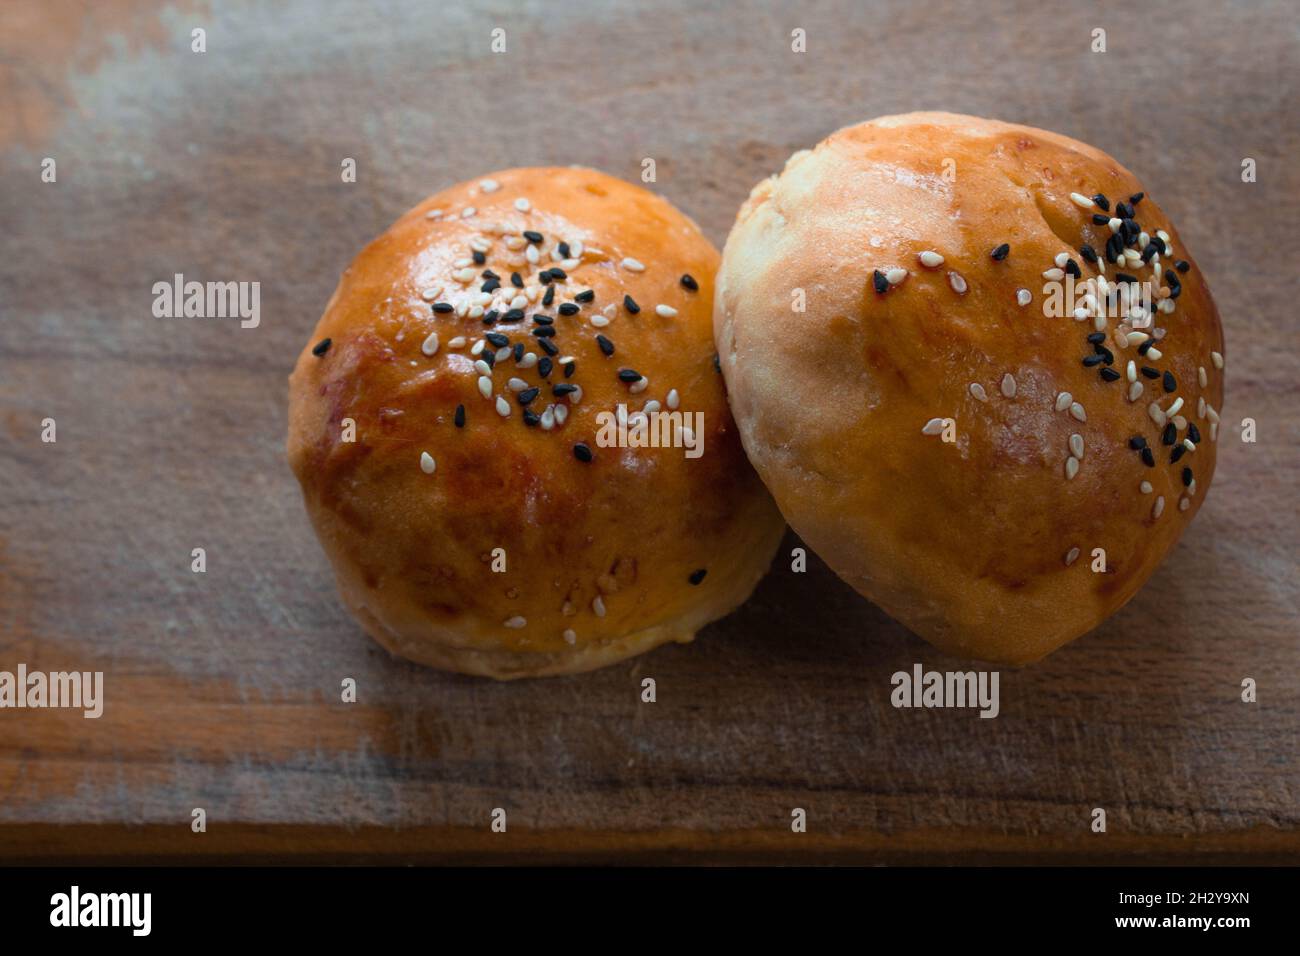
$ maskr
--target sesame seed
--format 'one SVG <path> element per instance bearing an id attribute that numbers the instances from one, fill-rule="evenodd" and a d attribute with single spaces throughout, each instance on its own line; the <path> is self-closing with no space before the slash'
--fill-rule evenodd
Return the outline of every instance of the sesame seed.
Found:
<path id="1" fill-rule="evenodd" d="M 1006 258 L 1010 251 L 1010 245 L 1007 243 L 1002 243 L 994 248 L 990 254 L 992 259 L 996 261 L 1001 261 Z"/>
<path id="2" fill-rule="evenodd" d="M 596 334 L 596 341 L 598 346 L 603 354 L 608 357 L 613 355 L 615 351 L 615 347 L 611 340 L 601 334 Z"/>
<path id="3" fill-rule="evenodd" d="M 1062 392 L 1058 394 L 1055 403 L 1055 410 L 1059 412 L 1065 410 L 1070 407 L 1072 400 L 1072 395 L 1068 392 Z"/>
<path id="4" fill-rule="evenodd" d="M 1017 290 L 1017 302 L 1019 306 L 1024 307 L 1030 304 L 1032 300 L 1032 293 L 1027 289 L 1022 288 Z"/>
<path id="5" fill-rule="evenodd" d="M 1064 557 L 1064 562 L 1066 566 L 1071 566 L 1077 559 L 1081 553 L 1079 547 L 1072 547 Z"/>
<path id="6" fill-rule="evenodd" d="M 624 294 L 623 303 L 627 311 L 632 314 L 636 314 L 640 312 L 640 307 L 631 296 Z"/>
<path id="7" fill-rule="evenodd" d="M 1079 402 L 1073 402 L 1070 406 L 1070 413 L 1077 421 L 1086 422 L 1086 413 L 1084 408 Z"/>
<path id="8" fill-rule="evenodd" d="M 631 383 L 641 381 L 643 377 L 640 373 L 633 369 L 629 368 L 621 368 L 617 374 L 620 381 Z"/>
<path id="9" fill-rule="evenodd" d="M 603 618 L 606 614 L 606 608 L 601 596 L 597 595 L 593 600 L 591 606 L 593 612 L 598 617 Z"/>
<path id="10" fill-rule="evenodd" d="M 1079 467 L 1079 459 L 1073 456 L 1069 456 L 1066 460 L 1065 465 L 1065 473 L 1067 480 L 1071 480 L 1077 475 Z"/>
<path id="11" fill-rule="evenodd" d="M 665 402 L 669 410 L 675 410 L 679 407 L 680 398 L 677 389 L 671 389 L 668 393 Z"/>
<path id="12" fill-rule="evenodd" d="M 639 261 L 630 257 L 626 257 L 621 262 L 622 266 L 632 272 L 641 272 L 645 271 L 645 266 Z"/>
<path id="13" fill-rule="evenodd" d="M 1064 278 L 1065 273 L 1064 273 L 1063 269 L 1054 267 L 1046 270 L 1042 273 L 1042 277 L 1050 281 L 1058 281 Z"/>
<path id="14" fill-rule="evenodd" d="M 703 581 L 707 573 L 707 569 L 697 569 L 690 574 L 688 578 L 690 584 L 697 586 Z"/>
<path id="15" fill-rule="evenodd" d="M 1149 481 L 1143 480 L 1139 486 L 1141 493 L 1146 494 L 1152 493 L 1153 487 Z"/>
<path id="16" fill-rule="evenodd" d="M 896 286 L 902 283 L 907 277 L 909 273 L 906 269 L 897 267 L 889 269 L 885 272 L 885 276 L 890 285 Z"/>
<path id="17" fill-rule="evenodd" d="M 562 636 L 565 642 L 571 645 L 576 644 L 576 632 L 571 629 L 566 629 Z"/>
<path id="18" fill-rule="evenodd" d="M 454 312 L 455 308 L 451 303 L 445 302 L 437 302 L 432 305 L 432 312 L 440 314 L 448 314 Z"/>
<path id="19" fill-rule="evenodd" d="M 1162 385 L 1166 393 L 1174 393 L 1177 389 L 1177 385 L 1175 377 L 1170 371 L 1166 370 L 1163 374 L 1162 379 Z"/>
<path id="20" fill-rule="evenodd" d="M 1144 389 L 1141 381 L 1134 381 L 1129 386 L 1127 396 L 1129 402 L 1135 402 L 1142 394 Z"/>
<path id="21" fill-rule="evenodd" d="M 588 303 L 594 300 L 595 295 L 594 290 L 587 289 L 577 293 L 574 297 L 575 301 L 583 303 Z"/>
<path id="22" fill-rule="evenodd" d="M 1166 423 L 1166 414 L 1155 401 L 1148 405 L 1148 414 L 1155 424 L 1163 428 Z"/>
<path id="23" fill-rule="evenodd" d="M 508 417 L 510 414 L 510 408 L 509 404 L 503 396 L 497 396 L 495 406 L 498 414 L 504 417 Z"/>
<path id="24" fill-rule="evenodd" d="M 657 304 L 655 310 L 657 315 L 666 318 L 676 317 L 678 314 L 677 310 L 665 304 Z"/>
<path id="25" fill-rule="evenodd" d="M 1184 401 L 1181 397 L 1177 398 L 1166 412 L 1166 415 L 1173 416 L 1177 414 L 1179 410 L 1183 407 Z"/>
<path id="26" fill-rule="evenodd" d="M 422 353 L 427 356 L 433 356 L 438 352 L 439 346 L 439 338 L 437 332 L 431 332 L 426 338 L 422 344 L 421 349 Z"/>
<path id="27" fill-rule="evenodd" d="M 1069 259 L 1069 255 L 1065 252 L 1060 252 L 1054 258 L 1054 262 L 1057 267 L 1064 268 Z"/>
<path id="28" fill-rule="evenodd" d="M 1012 398 L 1016 395 L 1017 385 L 1015 378 L 1009 373 L 1005 373 L 1000 383 L 1000 388 L 1003 395 L 1008 398 Z"/>
<path id="29" fill-rule="evenodd" d="M 458 404 L 455 412 L 454 423 L 457 428 L 463 428 L 465 423 L 465 406 L 462 404 Z"/>
<path id="30" fill-rule="evenodd" d="M 610 324 L 610 320 L 608 317 L 601 315 L 594 315 L 588 320 L 593 327 L 602 328 L 606 327 Z"/>
<path id="31" fill-rule="evenodd" d="M 1102 380 L 1108 383 L 1118 381 L 1121 377 L 1120 373 L 1109 367 L 1103 367 L 1098 371 Z"/>
<path id="32" fill-rule="evenodd" d="M 948 273 L 949 284 L 956 293 L 963 294 L 967 293 L 968 286 L 966 281 L 963 276 L 953 270 Z"/>
<path id="33" fill-rule="evenodd" d="M 531 204 L 528 199 L 521 197 L 514 201 L 514 206 L 518 211 L 527 212 L 531 210 Z"/>
<path id="34" fill-rule="evenodd" d="M 1212 361 L 1216 369 L 1221 370 L 1224 368 L 1224 360 L 1222 355 L 1216 351 L 1212 351 L 1211 354 Z"/>
<path id="35" fill-rule="evenodd" d="M 1142 460 L 1147 467 L 1155 467 L 1155 462 L 1153 450 L 1149 447 L 1144 447 L 1141 451 L 1140 455 Z"/>
<path id="36" fill-rule="evenodd" d="M 465 206 L 461 213 L 461 218 L 469 218 L 474 216 L 477 211 L 475 206 Z"/>
<path id="37" fill-rule="evenodd" d="M 680 284 L 685 288 L 691 291 L 698 291 L 699 286 L 697 280 L 689 274 L 683 274 L 680 278 Z"/>
<path id="38" fill-rule="evenodd" d="M 1070 436 L 1068 442 L 1069 448 L 1073 456 L 1081 460 L 1084 458 L 1084 440 L 1081 434 L 1075 433 Z"/>
<path id="39" fill-rule="evenodd" d="M 328 337 L 323 339 L 314 346 L 311 351 L 314 356 L 320 357 L 326 354 L 332 343 L 332 339 Z"/>
<path id="40" fill-rule="evenodd" d="M 969 387 L 970 394 L 978 400 L 985 403 L 988 399 L 985 390 L 981 384 L 977 383 L 971 383 Z"/>
<path id="41" fill-rule="evenodd" d="M 1076 192 L 1071 192 L 1070 197 L 1075 204 L 1085 209 L 1090 209 L 1094 207 L 1093 200 Z"/>
<path id="42" fill-rule="evenodd" d="M 920 252 L 918 258 L 922 265 L 928 268 L 937 268 L 945 262 L 944 257 L 936 252 L 927 250 Z"/>
<path id="43" fill-rule="evenodd" d="M 942 432 L 944 425 L 944 419 L 940 418 L 932 418 L 922 427 L 922 433 L 926 435 L 937 435 Z"/>
<path id="44" fill-rule="evenodd" d="M 889 288 L 889 283 L 887 278 L 884 273 L 879 270 L 873 270 L 872 278 L 874 290 L 878 294 L 884 294 Z"/>
<path id="45" fill-rule="evenodd" d="M 1178 507 L 1180 511 L 1186 511 L 1190 506 L 1190 499 L 1185 496 L 1180 499 Z"/>
<path id="46" fill-rule="evenodd" d="M 438 219 L 444 214 L 444 210 L 440 209 L 433 209 L 426 212 L 425 217 L 429 219 Z"/>
<path id="47" fill-rule="evenodd" d="M 1156 499 L 1151 513 L 1153 518 L 1159 518 L 1163 512 L 1164 508 L 1165 500 L 1163 496 L 1158 496 Z"/>
<path id="48" fill-rule="evenodd" d="M 491 193 L 496 191 L 500 188 L 500 184 L 496 180 L 490 179 L 484 179 L 480 181 L 479 186 L 482 192 Z"/>
<path id="49" fill-rule="evenodd" d="M 593 458 L 593 454 L 589 446 L 584 443 L 580 442 L 573 445 L 573 451 L 575 456 L 579 461 L 586 462 L 591 462 Z"/>
<path id="50" fill-rule="evenodd" d="M 478 380 L 478 388 L 482 396 L 486 399 L 490 399 L 492 396 L 493 384 L 491 378 L 483 374 Z"/>
<path id="51" fill-rule="evenodd" d="M 426 451 L 422 451 L 420 458 L 420 467 L 425 474 L 433 474 L 436 468 L 436 460 Z"/>
<path id="52" fill-rule="evenodd" d="M 515 629 L 521 629 L 525 627 L 527 623 L 525 618 L 521 616 L 513 616 L 502 623 L 506 628 Z"/>
<path id="53" fill-rule="evenodd" d="M 571 316 L 576 314 L 580 311 L 578 306 L 572 303 L 562 303 L 558 308 L 558 314 L 565 316 Z"/>

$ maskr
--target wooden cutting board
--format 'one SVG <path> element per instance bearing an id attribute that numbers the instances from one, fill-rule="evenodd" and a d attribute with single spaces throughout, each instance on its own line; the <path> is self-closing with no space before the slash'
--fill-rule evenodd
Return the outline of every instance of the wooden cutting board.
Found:
<path id="1" fill-rule="evenodd" d="M 0 859 L 647 860 L 898 862 L 1300 860 L 1300 643 L 1297 638 L 1297 195 L 1297 14 L 1293 3 L 1146 2 L 1129 11 L 1035 2 L 757 5 L 666 3 L 469 4 L 60 2 L 7 3 L 0 31 L 0 310 L 0 670 L 103 670 L 107 705 L 98 721 L 65 711 L 0 710 Z M 350 257 L 408 207 L 442 186 L 504 166 L 582 163 L 637 181 L 645 157 L 656 159 L 658 188 L 720 243 L 751 184 L 844 123 L 920 108 L 950 109 L 1039 125 L 1098 144 L 1134 170 L 1177 223 L 1214 287 L 1227 330 L 1228 388 L 1218 473 L 1201 514 L 1151 583 L 1114 620 L 1034 667 L 1001 672 L 1001 715 L 891 708 L 891 674 L 913 667 L 960 669 L 861 599 L 814 558 L 805 574 L 790 572 L 792 537 L 750 603 L 695 642 L 586 676 L 503 685 L 422 670 L 372 645 L 342 609 L 284 460 L 286 375 Z M 179 273 L 190 279 L 261 282 L 261 321 L 154 318 L 152 285 Z M 641 678 L 656 678 L 658 702 L 641 703 Z M 1107 833 L 1091 832 L 1093 808 L 1107 810 Z M 340 702 L 343 679 L 357 681 L 358 702 Z M 207 572 L 191 572 L 192 548 L 206 549 Z M 808 832 L 791 832 L 792 809 L 807 811 Z M 206 810 L 207 833 L 190 832 L 193 809 Z M 1094 28 L 1107 30 L 1107 52 L 1091 52 Z M 1258 702 L 1241 701 L 1243 679 L 1257 681 Z M 506 833 L 490 831 L 493 809 L 507 811 Z M 44 158 L 56 160 L 57 183 L 41 182 Z M 57 442 L 41 442 L 43 419 L 56 420 Z M 791 52 L 792 30 L 805 30 L 807 53 Z M 1241 441 L 1243 418 L 1255 420 L 1258 441 Z M 206 53 L 191 51 L 193 28 L 205 29 Z M 1243 159 L 1256 161 L 1257 182 L 1242 183 Z M 490 52 L 495 28 L 505 29 L 506 53 Z M 356 160 L 357 182 L 340 181 L 344 160 Z"/>

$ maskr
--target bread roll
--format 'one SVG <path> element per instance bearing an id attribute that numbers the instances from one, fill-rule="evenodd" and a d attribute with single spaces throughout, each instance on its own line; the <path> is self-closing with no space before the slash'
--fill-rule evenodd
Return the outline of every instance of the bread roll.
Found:
<path id="1" fill-rule="evenodd" d="M 504 171 L 442 191 L 407 213 L 361 253 L 346 271 L 290 377 L 289 457 L 313 524 L 332 564 L 344 603 L 375 640 L 404 657 L 441 668 L 499 678 L 571 673 L 604 666 L 669 641 L 683 642 L 746 599 L 769 563 L 785 524 L 745 458 L 727 408 L 711 336 L 711 299 L 718 254 L 690 219 L 653 194 L 586 168 L 530 168 Z M 693 431 L 656 418 L 658 433 L 696 447 L 602 447 L 603 411 L 613 417 L 622 403 L 635 426 L 670 412 Z"/>
<path id="2" fill-rule="evenodd" d="M 906 626 L 951 654 L 1009 663 L 1031 662 L 1094 627 L 1132 598 L 1173 546 L 1204 500 L 1213 475 L 1224 384 L 1222 329 L 1206 281 L 1173 225 L 1131 172 L 1098 149 L 1048 131 L 967 116 L 915 112 L 841 129 L 752 190 L 726 243 L 715 302 L 715 335 L 733 409 L 748 455 L 794 529 L 846 581 Z M 1129 293 L 1151 282 L 1149 310 Z"/>

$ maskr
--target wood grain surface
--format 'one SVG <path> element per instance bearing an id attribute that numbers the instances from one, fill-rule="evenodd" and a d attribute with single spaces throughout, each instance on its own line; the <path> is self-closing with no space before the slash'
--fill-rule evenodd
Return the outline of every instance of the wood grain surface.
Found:
<path id="1" fill-rule="evenodd" d="M 7 2 L 0 23 L 0 669 L 104 670 L 106 713 L 0 710 L 0 859 L 1013 862 L 1300 862 L 1300 641 L 1297 628 L 1297 197 L 1299 18 L 1294 3 L 1145 2 L 1125 11 L 1083 3 L 702 3 L 150 2 Z M 1228 386 L 1218 474 L 1203 510 L 1168 561 L 1132 603 L 1104 626 L 1033 667 L 1001 672 L 1001 715 L 893 709 L 889 675 L 914 664 L 959 669 L 843 585 L 815 557 L 803 575 L 780 559 L 748 605 L 683 646 L 585 676 L 503 684 L 440 674 L 395 660 L 371 643 L 343 611 L 284 459 L 286 375 L 344 268 L 359 248 L 430 191 L 502 166 L 583 163 L 637 181 L 644 156 L 657 160 L 657 187 L 720 244 L 751 184 L 840 125 L 910 109 L 950 109 L 1043 126 L 1099 145 L 1133 170 L 1178 224 L 1214 289 L 1227 332 Z M 179 273 L 188 279 L 260 282 L 261 325 L 243 330 L 236 319 L 155 319 L 152 286 Z M 657 680 L 658 703 L 640 703 L 640 679 Z M 808 810 L 809 833 L 790 832 L 793 807 Z M 1092 808 L 1107 809 L 1108 833 L 1090 832 Z M 358 681 L 359 702 L 339 702 L 344 677 Z M 207 810 L 208 833 L 190 832 L 192 808 Z M 506 29 L 508 52 L 489 52 L 493 28 Z M 508 811 L 506 834 L 488 830 L 495 807 Z M 192 28 L 206 29 L 207 53 L 190 52 Z M 1107 29 L 1107 53 L 1089 52 L 1095 27 Z M 194 547 L 207 549 L 207 573 L 190 572 Z M 807 53 L 790 52 L 792 29 L 807 30 Z M 1240 701 L 1245 677 L 1258 681 L 1258 703 Z M 1257 422 L 1258 442 L 1240 441 L 1242 418 Z M 43 158 L 57 160 L 57 183 L 41 182 Z M 358 182 L 341 182 L 343 159 L 356 159 Z M 41 442 L 44 418 L 57 420 L 57 443 Z M 1258 182 L 1240 181 L 1245 157 L 1257 161 Z"/>

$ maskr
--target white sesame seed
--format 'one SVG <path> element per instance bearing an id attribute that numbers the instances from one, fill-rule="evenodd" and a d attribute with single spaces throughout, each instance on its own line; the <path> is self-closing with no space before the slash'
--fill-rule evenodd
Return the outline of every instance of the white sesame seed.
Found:
<path id="1" fill-rule="evenodd" d="M 1147 356 L 1149 360 L 1156 361 L 1163 357 L 1163 353 L 1158 349 L 1154 348 L 1150 348 L 1147 352 Z"/>
<path id="2" fill-rule="evenodd" d="M 439 338 L 437 332 L 431 332 L 422 343 L 421 350 L 424 355 L 432 357 L 438 352 L 439 346 Z"/>
<path id="3" fill-rule="evenodd" d="M 1187 493 L 1190 497 L 1194 495 L 1197 487 L 1195 478 L 1193 478 L 1187 487 Z"/>
<path id="4" fill-rule="evenodd" d="M 679 407 L 680 401 L 680 397 L 678 391 L 674 388 L 669 391 L 666 398 L 666 404 L 668 409 L 675 410 Z"/>
<path id="5" fill-rule="evenodd" d="M 507 386 L 511 391 L 516 392 L 522 391 L 528 387 L 527 382 L 517 377 L 511 377 L 507 382 Z"/>
<path id="6" fill-rule="evenodd" d="M 956 293 L 961 294 L 965 294 L 968 288 L 967 281 L 958 273 L 951 270 L 948 274 L 949 284 Z"/>
<path id="7" fill-rule="evenodd" d="M 463 257 L 454 261 L 453 266 L 458 269 L 463 269 L 473 265 L 473 260 L 469 257 Z"/>
<path id="8" fill-rule="evenodd" d="M 1224 368 L 1224 358 L 1218 351 L 1212 351 L 1211 354 L 1212 361 L 1216 369 L 1221 370 Z"/>
<path id="9" fill-rule="evenodd" d="M 447 343 L 447 347 L 450 349 L 459 349 L 464 347 L 466 343 L 466 338 L 463 336 L 456 336 Z"/>
<path id="10" fill-rule="evenodd" d="M 1151 512 L 1153 518 L 1159 518 L 1163 512 L 1164 508 L 1165 500 L 1163 496 L 1158 496 L 1156 499 Z"/>
<path id="11" fill-rule="evenodd" d="M 1156 425 L 1163 428 L 1167 422 L 1165 413 L 1155 401 L 1148 405 L 1148 414 Z"/>
<path id="12" fill-rule="evenodd" d="M 1128 340 L 1128 333 L 1121 329 L 1117 329 L 1115 332 L 1113 337 L 1116 345 L 1121 350 L 1126 348 L 1129 343 Z"/>
<path id="13" fill-rule="evenodd" d="M 429 219 L 436 219 L 441 218 L 445 211 L 441 209 L 433 209 L 426 212 L 425 216 Z"/>
<path id="14" fill-rule="evenodd" d="M 1134 402 L 1143 394 L 1143 383 L 1139 381 L 1135 381 L 1130 384 L 1127 395 L 1128 401 Z"/>
<path id="15" fill-rule="evenodd" d="M 492 396 L 493 384 L 490 378 L 485 375 L 479 377 L 477 384 L 481 395 L 486 399 L 490 399 Z"/>
<path id="16" fill-rule="evenodd" d="M 1015 397 L 1017 389 L 1017 383 L 1011 373 L 1005 373 L 1000 383 L 1000 388 L 1003 395 L 1008 398 Z"/>
<path id="17" fill-rule="evenodd" d="M 481 376 L 488 377 L 492 374 L 493 368 L 484 360 L 480 359 L 475 361 L 474 366 Z"/>
<path id="18" fill-rule="evenodd" d="M 1077 474 L 1079 467 L 1079 459 L 1073 456 L 1066 458 L 1065 467 L 1065 474 L 1068 480 L 1072 480 Z"/>
<path id="19" fill-rule="evenodd" d="M 629 393 L 634 394 L 638 394 L 645 391 L 649 384 L 649 379 L 643 376 L 641 379 L 629 385 Z"/>
<path id="20" fill-rule="evenodd" d="M 1177 430 L 1185 430 L 1187 426 L 1187 420 L 1181 415 L 1177 415 L 1173 417 L 1173 421 Z"/>
<path id="21" fill-rule="evenodd" d="M 497 396 L 495 405 L 497 413 L 503 417 L 508 417 L 510 414 L 510 408 L 509 404 L 505 398 L 501 396 Z"/>
<path id="22" fill-rule="evenodd" d="M 665 304 L 658 304 L 655 310 L 658 315 L 665 318 L 671 318 L 675 317 L 679 314 L 676 309 Z"/>
<path id="23" fill-rule="evenodd" d="M 525 250 L 525 258 L 528 263 L 532 265 L 538 264 L 540 257 L 537 247 L 535 245 L 529 244 Z"/>
<path id="24" fill-rule="evenodd" d="M 902 283 L 907 277 L 909 273 L 905 268 L 890 268 L 885 273 L 886 279 L 892 285 L 896 286 Z"/>
<path id="25" fill-rule="evenodd" d="M 496 191 L 500 188 L 500 184 L 496 180 L 490 179 L 482 179 L 479 184 L 480 189 L 485 193 L 491 193 Z"/>
<path id="26" fill-rule="evenodd" d="M 537 365 L 539 358 L 536 353 L 526 352 L 522 358 L 516 363 L 516 367 L 520 369 L 526 369 L 531 368 Z"/>
<path id="27" fill-rule="evenodd" d="M 424 289 L 421 293 L 421 298 L 426 301 L 431 302 L 435 300 L 441 291 L 441 286 L 436 285 Z"/>
<path id="28" fill-rule="evenodd" d="M 601 596 L 597 595 L 593 600 L 591 605 L 593 613 L 598 617 L 603 618 L 606 614 L 606 608 Z"/>
<path id="29" fill-rule="evenodd" d="M 506 628 L 515 629 L 521 629 L 525 627 L 527 623 L 525 618 L 521 616 L 513 616 L 502 623 Z"/>
<path id="30" fill-rule="evenodd" d="M 1065 410 L 1070 407 L 1072 400 L 1072 394 L 1064 391 L 1058 394 L 1055 403 L 1055 410 L 1059 412 Z"/>
<path id="31" fill-rule="evenodd" d="M 1064 271 L 1060 268 L 1053 267 L 1046 270 L 1042 273 L 1042 277 L 1047 280 L 1056 281 L 1062 280 L 1064 277 Z"/>
<path id="32" fill-rule="evenodd" d="M 1066 265 L 1069 259 L 1069 254 L 1065 252 L 1062 252 L 1057 254 L 1054 260 L 1055 265 L 1063 269 Z"/>
<path id="33" fill-rule="evenodd" d="M 922 433 L 926 435 L 937 435 L 942 432 L 944 425 L 944 419 L 940 418 L 932 418 L 922 427 Z"/>
<path id="34" fill-rule="evenodd" d="M 568 400 L 571 405 L 575 405 L 579 404 L 584 394 L 581 386 L 575 384 L 575 390 L 567 396 Z"/>
<path id="35" fill-rule="evenodd" d="M 1086 413 L 1084 408 L 1079 402 L 1073 402 L 1070 406 L 1070 413 L 1077 421 L 1086 422 Z"/>
<path id="36" fill-rule="evenodd" d="M 555 420 L 557 424 L 564 424 L 567 418 L 568 412 L 567 406 L 561 404 L 555 406 L 554 410 Z"/>
<path id="37" fill-rule="evenodd" d="M 476 213 L 476 208 L 472 206 L 466 206 L 461 213 L 461 218 L 468 218 L 473 217 Z"/>
<path id="38" fill-rule="evenodd" d="M 426 451 L 422 451 L 420 458 L 420 467 L 425 474 L 433 474 L 436 468 L 436 460 Z"/>
<path id="39" fill-rule="evenodd" d="M 977 383 L 971 383 L 969 387 L 970 394 L 978 400 L 985 403 L 988 399 L 985 390 L 981 384 Z"/>
<path id="40" fill-rule="evenodd" d="M 1180 499 L 1178 507 L 1180 511 L 1186 511 L 1190 506 L 1190 498 L 1185 496 Z"/>
<path id="41" fill-rule="evenodd" d="M 576 632 L 571 629 L 566 629 L 562 635 L 565 642 L 571 645 L 576 644 Z"/>
<path id="42" fill-rule="evenodd" d="M 1069 448 L 1073 456 L 1081 460 L 1084 458 L 1084 452 L 1085 446 L 1083 436 L 1077 433 L 1073 433 L 1069 438 L 1068 442 Z"/>
<path id="43" fill-rule="evenodd" d="M 494 355 L 494 361 L 497 363 L 502 363 L 509 359 L 512 353 L 511 349 L 508 345 L 497 350 Z"/>
<path id="44" fill-rule="evenodd" d="M 1212 442 L 1217 442 L 1217 438 L 1218 422 L 1212 422 L 1210 426 L 1210 437 Z"/>
<path id="45" fill-rule="evenodd" d="M 928 268 L 937 268 L 945 262 L 944 257 L 936 252 L 927 250 L 920 252 L 918 258 L 922 265 Z"/>
<path id="46" fill-rule="evenodd" d="M 658 412 L 661 407 L 661 403 L 656 400 L 651 400 L 646 402 L 643 407 L 642 411 L 648 414 L 652 414 Z"/>
<path id="47" fill-rule="evenodd" d="M 1075 204 L 1085 209 L 1091 209 L 1094 205 L 1092 199 L 1076 192 L 1071 192 L 1070 197 Z"/>
<path id="48" fill-rule="evenodd" d="M 463 268 L 453 273 L 453 278 L 462 283 L 467 283 L 473 280 L 476 274 L 473 268 Z"/>
<path id="49" fill-rule="evenodd" d="M 505 239 L 506 248 L 512 251 L 517 251 L 523 248 L 527 245 L 527 240 L 519 236 L 510 236 Z"/>
<path id="50" fill-rule="evenodd" d="M 1184 402 L 1183 398 L 1178 397 L 1169 408 L 1166 412 L 1166 416 L 1174 416 L 1183 406 Z"/>
<path id="51" fill-rule="evenodd" d="M 1108 222 L 1108 225 L 1112 233 L 1118 232 L 1122 225 L 1122 220 L 1113 216 Z"/>
<path id="52" fill-rule="evenodd" d="M 1137 378 L 1137 371 L 1135 361 L 1131 360 L 1127 362 L 1126 369 L 1126 379 L 1131 383 L 1136 382 Z"/>
<path id="53" fill-rule="evenodd" d="M 593 327 L 602 328 L 607 327 L 610 323 L 609 317 L 599 314 L 590 316 L 589 322 Z"/>
<path id="54" fill-rule="evenodd" d="M 1017 290 L 1016 296 L 1018 305 L 1022 307 L 1028 306 L 1032 300 L 1032 293 L 1027 289 L 1022 288 Z"/>
<path id="55" fill-rule="evenodd" d="M 486 341 L 482 339 L 478 339 L 471 347 L 471 353 L 474 357 L 480 355 L 483 351 L 486 345 Z"/>
<path id="56" fill-rule="evenodd" d="M 555 421 L 555 415 L 554 406 L 548 406 L 541 415 L 539 423 L 543 430 L 549 431 L 554 427 Z"/>
<path id="57" fill-rule="evenodd" d="M 520 197 L 514 201 L 514 207 L 521 212 L 528 212 L 532 209 L 530 201 L 526 198 Z"/>
<path id="58" fill-rule="evenodd" d="M 509 308 L 514 309 L 522 309 L 526 307 L 528 303 L 528 299 L 526 295 L 522 294 L 516 294 L 511 300 L 509 304 Z"/>
<path id="59" fill-rule="evenodd" d="M 1144 480 L 1140 483 L 1139 488 L 1142 494 L 1150 494 L 1153 490 L 1153 486 L 1148 480 Z"/>
<path id="60" fill-rule="evenodd" d="M 1098 314 L 1095 318 L 1093 324 L 1095 331 L 1105 331 L 1107 326 L 1107 317 L 1103 314 Z"/>
<path id="61" fill-rule="evenodd" d="M 1064 558 L 1064 562 L 1066 566 L 1071 566 L 1076 561 L 1080 554 L 1080 549 L 1077 547 L 1072 547 L 1067 553 Z"/>
<path id="62" fill-rule="evenodd" d="M 644 272 L 645 266 L 639 261 L 630 257 L 625 257 L 621 262 L 622 266 L 632 272 Z"/>
<path id="63" fill-rule="evenodd" d="M 1207 416 L 1211 422 L 1216 424 L 1220 422 L 1220 417 L 1215 408 L 1207 403 Z"/>
<path id="64" fill-rule="evenodd" d="M 1201 388 L 1207 387 L 1208 383 L 1208 378 L 1207 373 L 1204 367 L 1201 365 L 1198 369 L 1198 382 Z"/>

